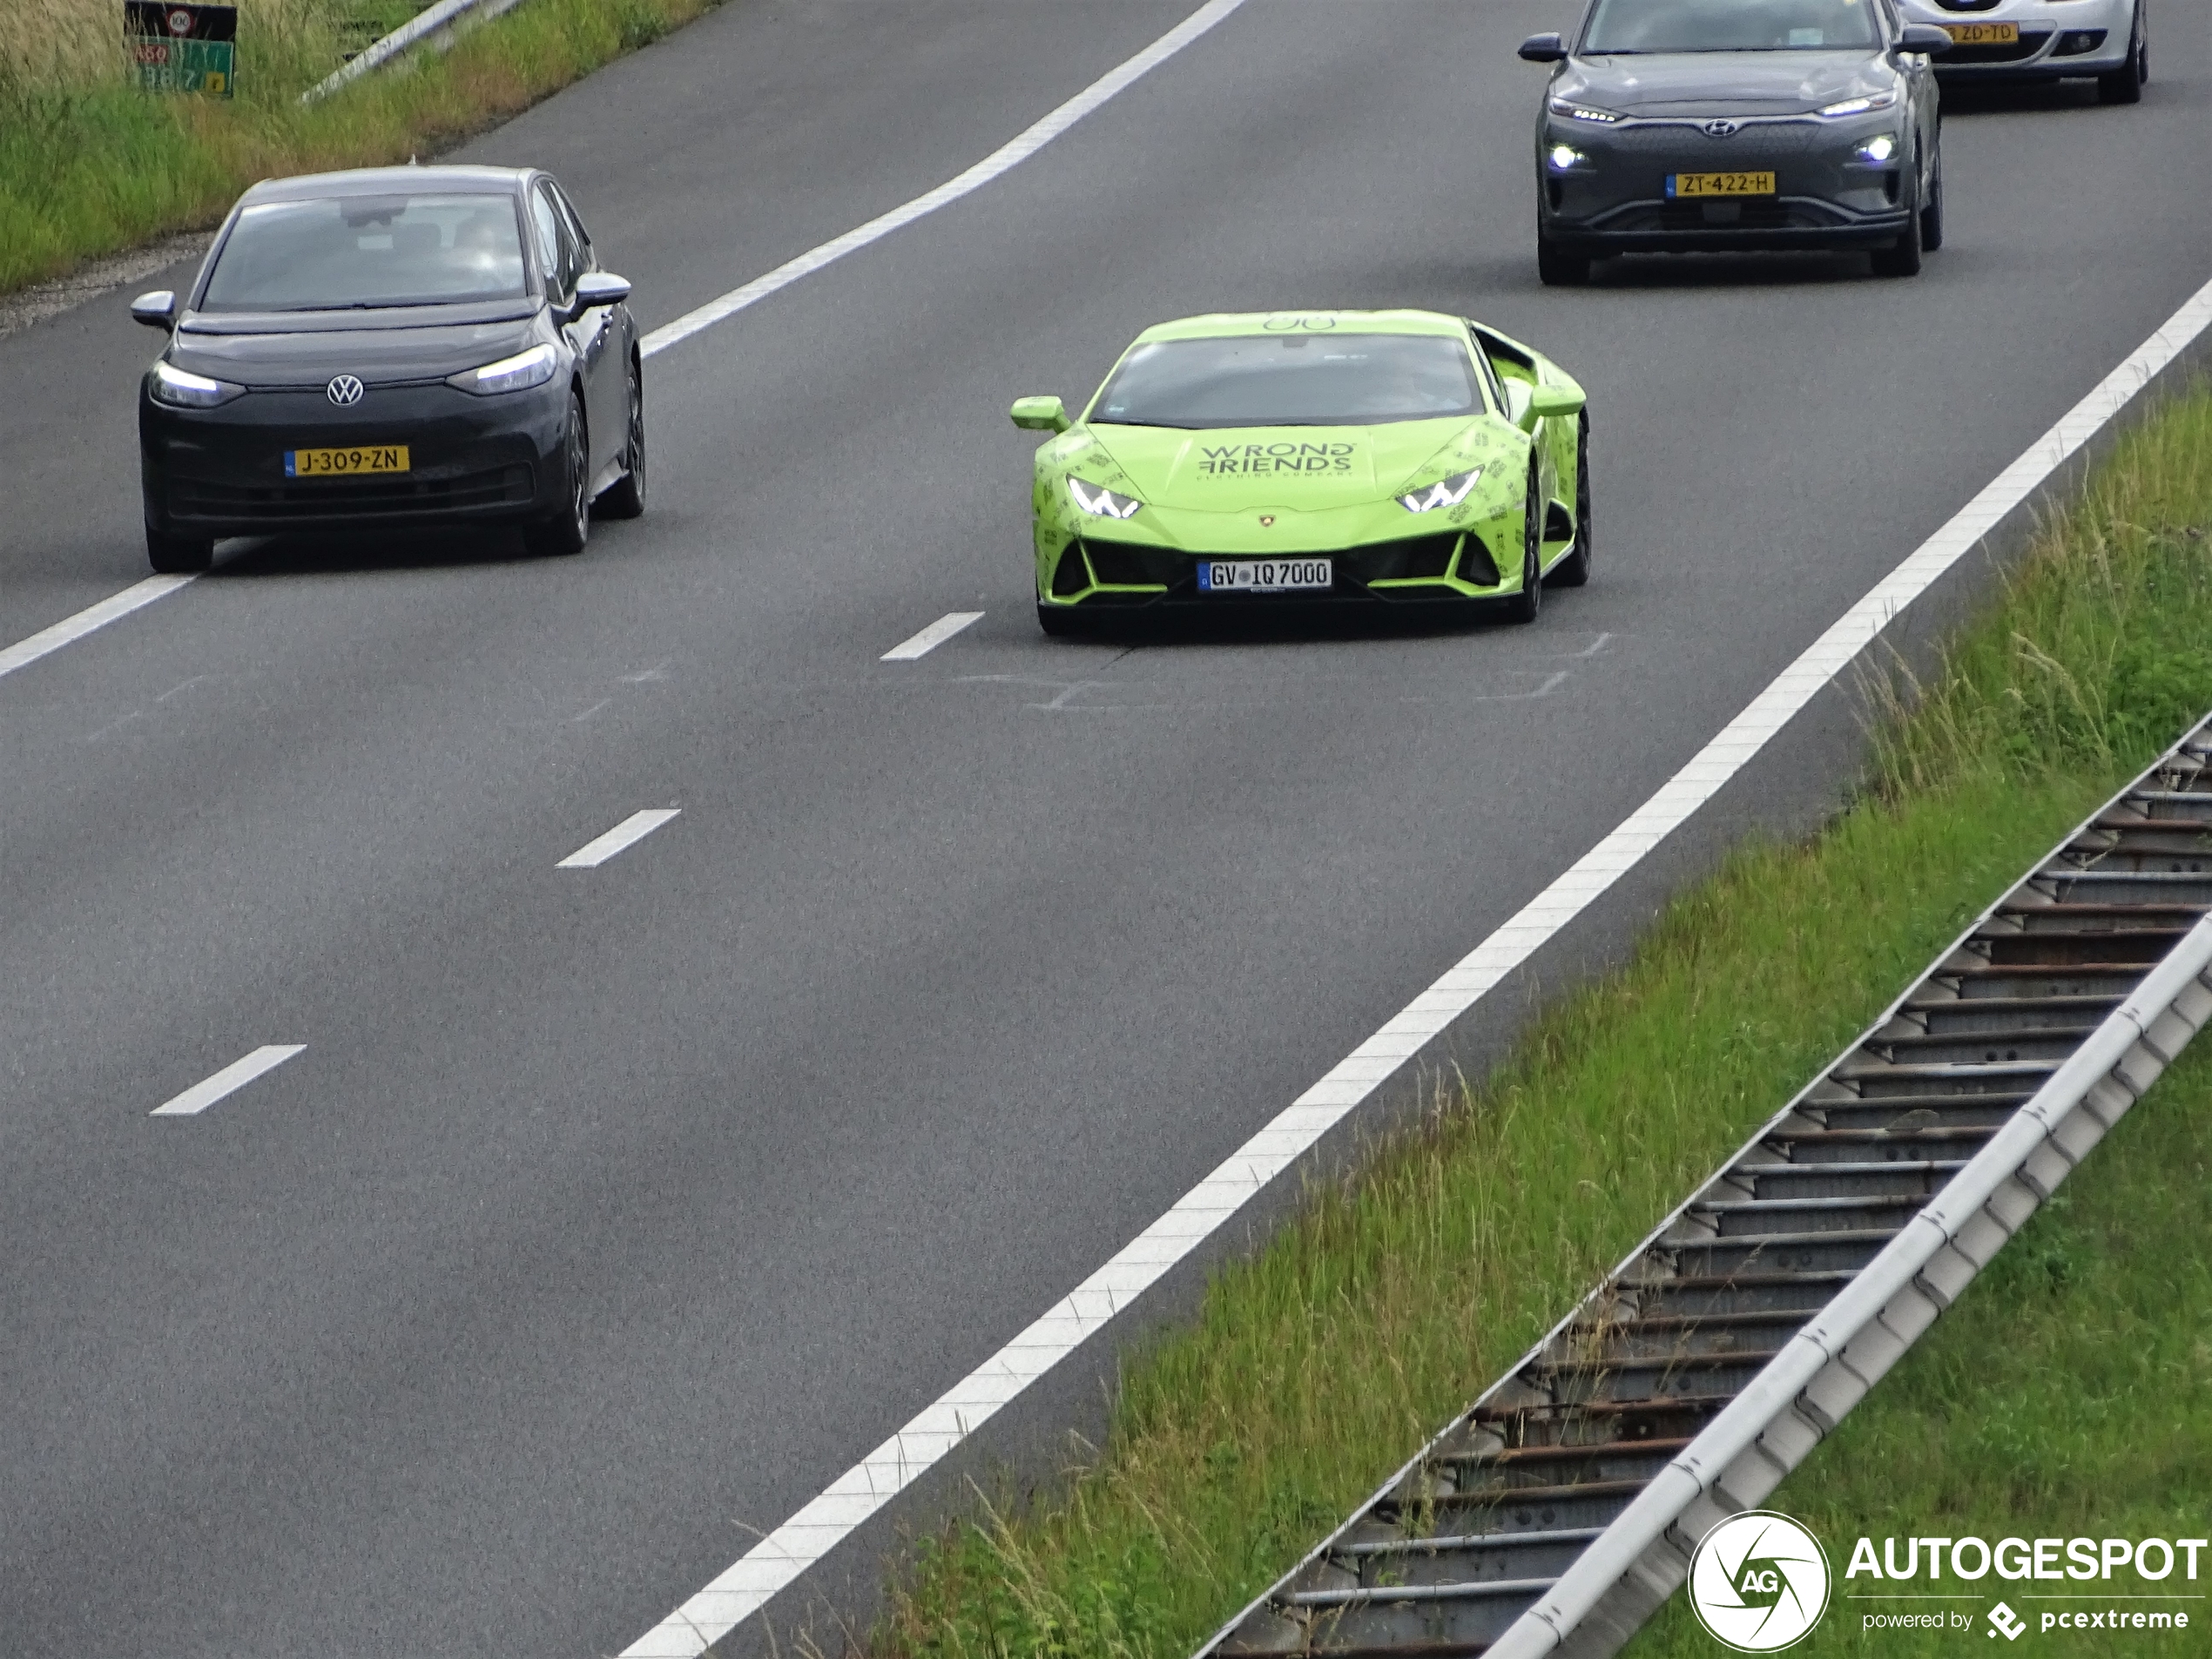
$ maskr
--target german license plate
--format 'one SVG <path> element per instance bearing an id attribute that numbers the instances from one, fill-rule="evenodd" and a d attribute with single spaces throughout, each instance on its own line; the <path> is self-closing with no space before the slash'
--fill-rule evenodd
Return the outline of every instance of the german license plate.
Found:
<path id="1" fill-rule="evenodd" d="M 2017 45 L 2019 39 L 2019 27 L 2016 22 L 1991 22 L 1941 24 L 1950 35 L 1954 44 L 1963 45 Z"/>
<path id="2" fill-rule="evenodd" d="M 1333 584 L 1332 560 L 1326 558 L 1265 560 L 1201 560 L 1197 566 L 1197 584 L 1202 592 L 1268 592 L 1330 589 Z"/>
<path id="3" fill-rule="evenodd" d="M 285 476 L 297 478 L 408 472 L 411 469 L 408 445 L 332 448 L 307 448 L 284 452 Z"/>
<path id="4" fill-rule="evenodd" d="M 1665 191 L 1669 199 L 1689 199 L 1773 195 L 1777 193 L 1777 174 L 1771 171 L 1743 172 L 1689 172 L 1668 175 Z"/>

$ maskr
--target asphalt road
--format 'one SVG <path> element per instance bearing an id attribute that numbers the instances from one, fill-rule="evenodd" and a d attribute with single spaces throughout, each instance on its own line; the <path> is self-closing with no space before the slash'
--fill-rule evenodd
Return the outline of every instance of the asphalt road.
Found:
<path id="1" fill-rule="evenodd" d="M 1542 76 L 1511 49 L 1569 7 L 1257 0 L 1003 179 L 652 361 L 653 510 L 562 563 L 450 539 L 247 546 L 194 586 L 0 683 L 0 1647 L 10 1655 L 583 1654 L 617 1650 L 1052 1302 L 1645 797 L 1831 619 L 2121 360 L 2208 275 L 2206 5 L 2165 0 L 2146 103 L 2115 111 L 2075 91 L 1955 101 L 1946 134 L 1952 242 L 1909 284 L 1828 259 L 1634 264 L 1577 293 L 1534 281 L 1527 132 Z M 1022 393 L 1083 394 L 1143 323 L 1204 309 L 1406 303 L 1470 312 L 1548 348 L 1590 388 L 1599 444 L 1599 573 L 1529 628 L 1049 644 L 1029 617 Z M 1171 25 L 1188 0 L 1082 7 L 991 0 L 740 1 L 468 147 L 466 158 L 552 166 L 651 327 L 952 176 Z M 17 639 L 142 575 L 130 395 L 152 347 L 114 297 L 0 341 L 10 511 L 0 521 L 0 644 Z M 306 1051 L 199 1117 L 151 1119 L 159 1103 L 263 1042 Z M 596 871 L 556 861 L 640 807 L 682 815 Z M 963 608 L 984 619 L 916 664 L 877 659 L 923 624 Z"/>

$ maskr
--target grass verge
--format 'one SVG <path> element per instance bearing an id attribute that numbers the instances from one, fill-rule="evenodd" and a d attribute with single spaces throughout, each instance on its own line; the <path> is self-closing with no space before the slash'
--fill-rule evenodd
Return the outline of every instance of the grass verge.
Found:
<path id="1" fill-rule="evenodd" d="M 334 0 L 276 0 L 240 7 L 237 96 L 229 101 L 141 92 L 132 80 L 118 36 L 120 5 L 104 0 L 45 0 L 0 61 L 0 294 L 66 272 L 83 260 L 169 233 L 213 224 L 246 185 L 262 177 L 399 161 L 442 151 L 709 10 L 720 0 L 534 0 L 464 36 L 449 53 L 418 51 L 314 105 L 301 106 L 298 95 L 340 64 L 344 49 L 361 44 L 347 27 L 356 13 L 381 23 L 395 8 L 381 0 L 349 7 Z"/>
<path id="2" fill-rule="evenodd" d="M 2042 537 L 1928 685 L 1898 687 L 1858 799 L 1809 843 L 1750 845 L 1674 903 L 1627 968 L 1542 1015 L 1507 1065 L 1417 1130 L 1376 1148 L 1356 1180 L 1316 1188 L 1297 1218 L 1252 1259 L 1230 1266 L 1212 1284 L 1191 1326 L 1128 1359 L 1103 1447 L 1078 1448 L 1055 1491 L 1019 1507 L 988 1504 L 922 1541 L 867 1649 L 886 1659 L 1184 1655 L 1286 1567 L 1498 1374 L 2036 858 L 2212 704 L 2212 393 L 2198 388 L 2122 442 L 2080 502 Z M 2114 1503 L 2166 1504 L 2172 1470 L 2208 1466 L 2202 1391 L 2186 1403 L 2153 1383 L 2202 1378 L 2206 1350 L 2188 1341 L 2160 1226 L 2187 1224 L 2187 1182 L 2163 1212 L 2071 1195 L 1852 1421 L 1849 1432 L 1915 1464 L 1911 1485 L 1878 1467 L 1817 1453 L 1787 1489 L 1802 1514 L 1898 1514 L 1993 1455 L 2011 1457 L 2033 1492 L 2095 1472 Z M 2068 1422 L 2055 1369 L 2078 1365 L 2087 1393 L 2104 1401 L 2098 1442 L 2079 1438 L 2030 1449 L 1996 1420 L 1946 1445 L 1966 1395 L 2002 1374 L 2028 1431 Z M 2212 1064 L 2200 1058 L 2097 1156 L 2120 1183 L 2182 1150 L 2134 1150 L 2197 1116 L 2170 1103 L 2207 1088 Z M 2098 1297 L 2110 1332 L 2141 1340 L 2140 1362 L 2065 1337 L 2080 1298 Z M 2003 1322 L 2036 1297 L 2046 1344 L 2007 1345 Z M 2119 1248 L 2107 1221 L 2139 1229 L 2134 1253 Z M 1835 1481 L 1838 1511 L 1824 1513 L 1812 1494 Z M 1652 1644 L 1704 1639 L 1655 1627 Z"/>

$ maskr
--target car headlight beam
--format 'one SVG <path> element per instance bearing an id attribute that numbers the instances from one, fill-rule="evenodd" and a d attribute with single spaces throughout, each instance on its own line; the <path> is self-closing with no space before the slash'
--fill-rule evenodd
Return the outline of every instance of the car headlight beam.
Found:
<path id="1" fill-rule="evenodd" d="M 1565 143 L 1554 143 L 1547 152 L 1548 163 L 1552 171 L 1562 172 L 1574 171 L 1588 165 L 1588 158 L 1581 152 Z"/>
<path id="2" fill-rule="evenodd" d="M 1070 497 L 1080 509 L 1090 515 L 1123 520 L 1130 518 L 1144 504 L 1137 499 L 1069 475 L 1067 483 Z"/>
<path id="3" fill-rule="evenodd" d="M 1865 165 L 1879 166 L 1893 159 L 1898 151 L 1897 140 L 1892 135 L 1882 132 L 1859 144 L 1852 152 L 1854 159 Z"/>
<path id="4" fill-rule="evenodd" d="M 1617 113 L 1560 98 L 1552 98 L 1548 106 L 1552 113 L 1576 120 L 1598 125 L 1613 125 L 1623 118 Z"/>
<path id="5" fill-rule="evenodd" d="M 1851 98 L 1820 108 L 1817 113 L 1823 118 L 1841 118 L 1891 107 L 1897 101 L 1897 93 L 1892 90 Z"/>
<path id="6" fill-rule="evenodd" d="M 1480 477 L 1483 469 L 1479 467 L 1397 496 L 1397 502 L 1409 513 L 1420 514 L 1459 504 L 1467 497 Z"/>
<path id="7" fill-rule="evenodd" d="M 152 396 L 155 401 L 174 408 L 200 409 L 218 407 L 244 395 L 246 388 L 182 370 L 165 361 L 157 364 L 152 374 Z"/>
<path id="8" fill-rule="evenodd" d="M 551 345 L 541 343 L 517 354 L 448 376 L 447 383 L 464 391 L 482 396 L 533 388 L 552 380 L 558 368 L 557 355 Z"/>

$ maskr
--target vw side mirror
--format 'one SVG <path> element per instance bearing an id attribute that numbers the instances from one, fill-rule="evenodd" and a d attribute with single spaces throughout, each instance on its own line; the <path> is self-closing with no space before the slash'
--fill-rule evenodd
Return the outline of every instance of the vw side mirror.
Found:
<path id="1" fill-rule="evenodd" d="M 1896 50 L 1901 53 L 1939 55 L 1949 51 L 1954 43 L 1948 31 L 1941 27 L 1921 24 L 1909 24 L 1903 29 Z"/>
<path id="2" fill-rule="evenodd" d="M 134 320 L 141 325 L 169 331 L 173 329 L 178 300 L 173 291 L 151 291 L 140 295 L 131 303 L 131 314 Z"/>
<path id="3" fill-rule="evenodd" d="M 631 293 L 631 286 L 627 280 L 610 273 L 591 272 L 583 274 L 577 280 L 575 295 L 575 309 L 577 314 L 596 307 L 610 306 L 623 302 Z"/>
<path id="4" fill-rule="evenodd" d="M 1019 428 L 1058 433 L 1066 432 L 1071 424 L 1062 400 L 1056 396 L 1030 396 L 1018 400 L 1011 406 L 1010 414 L 1014 424 Z"/>
<path id="5" fill-rule="evenodd" d="M 1534 63 L 1548 64 L 1562 61 L 1568 54 L 1558 32 L 1543 32 L 1527 37 L 1518 49 L 1518 55 L 1521 59 Z"/>

